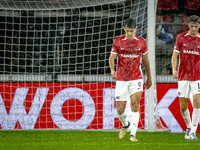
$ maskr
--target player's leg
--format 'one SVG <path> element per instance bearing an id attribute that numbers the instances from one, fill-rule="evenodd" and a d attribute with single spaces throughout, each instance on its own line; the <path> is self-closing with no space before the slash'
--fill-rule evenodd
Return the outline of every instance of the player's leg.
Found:
<path id="1" fill-rule="evenodd" d="M 191 123 L 190 113 L 188 109 L 188 98 L 180 97 L 179 96 L 180 109 L 182 116 L 185 122 L 187 127 L 185 137 L 185 139 L 190 139 L 191 127 L 192 126 Z"/>
<path id="2" fill-rule="evenodd" d="M 196 137 L 196 132 L 197 128 L 200 115 L 200 81 L 195 81 L 191 83 L 191 91 L 193 95 L 193 106 L 194 110 L 193 108 L 192 120 L 191 135 L 191 139 L 199 139 L 197 138 Z"/>
<path id="3" fill-rule="evenodd" d="M 138 79 L 140 80 L 130 81 L 130 84 L 129 89 L 131 104 L 131 129 L 130 140 L 133 141 L 137 141 L 136 136 L 136 132 L 138 127 L 139 119 L 140 114 L 139 113 L 140 101 L 143 90 L 143 81 L 142 79 Z"/>
<path id="4" fill-rule="evenodd" d="M 123 126 L 119 134 L 119 139 L 121 140 L 125 138 L 127 131 L 130 125 L 130 123 L 127 119 L 127 116 L 125 112 L 126 105 L 126 101 L 116 101 L 117 113 L 120 121 L 122 122 Z"/>
<path id="5" fill-rule="evenodd" d="M 180 97 L 179 96 L 180 110 L 182 115 L 185 122 L 187 126 L 187 128 L 191 128 L 191 124 L 190 113 L 188 109 L 188 98 Z"/>
<path id="6" fill-rule="evenodd" d="M 136 137 L 136 133 L 138 126 L 140 114 L 139 113 L 140 101 L 142 93 L 142 91 L 135 93 L 131 95 L 131 112 L 132 110 L 131 115 L 131 129 L 130 140 L 133 141 L 137 141 Z"/>
<path id="7" fill-rule="evenodd" d="M 191 133 L 191 137 L 189 138 L 193 139 L 197 139 L 196 140 L 199 138 L 196 138 L 196 132 L 197 128 L 200 115 L 200 94 L 197 94 L 193 95 L 193 107 L 194 107 L 192 115 L 192 122 Z"/>
<path id="8" fill-rule="evenodd" d="M 119 134 L 119 139 L 121 140 L 125 138 L 127 131 L 130 125 L 130 123 L 127 119 L 127 116 L 125 112 L 126 104 L 126 103 L 128 99 L 127 82 L 123 81 L 117 81 L 116 84 L 115 93 L 115 97 L 117 110 L 117 114 L 119 118 L 120 121 L 122 122 L 123 126 Z"/>
<path id="9" fill-rule="evenodd" d="M 188 109 L 188 101 L 190 90 L 189 81 L 179 81 L 178 84 L 178 93 L 180 106 L 180 110 L 183 118 L 187 126 L 185 137 L 185 139 L 190 139 L 191 127 L 191 122 L 190 113 Z"/>
<path id="10" fill-rule="evenodd" d="M 125 112 L 126 105 L 126 101 L 116 101 L 117 113 L 118 116 L 123 125 L 123 126 L 127 126 L 128 125 L 127 116 Z"/>

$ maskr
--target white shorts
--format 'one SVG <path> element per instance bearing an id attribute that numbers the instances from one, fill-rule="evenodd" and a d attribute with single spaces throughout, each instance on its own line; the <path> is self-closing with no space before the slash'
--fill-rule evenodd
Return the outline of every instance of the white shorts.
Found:
<path id="1" fill-rule="evenodd" d="M 200 80 L 196 81 L 178 81 L 178 96 L 181 97 L 189 98 L 190 94 L 190 91 L 192 95 L 196 94 L 200 94 Z"/>
<path id="2" fill-rule="evenodd" d="M 127 101 L 129 97 L 133 94 L 137 92 L 143 91 L 143 79 L 137 79 L 139 80 L 125 81 L 116 81 L 115 93 L 115 97 L 116 101 Z"/>

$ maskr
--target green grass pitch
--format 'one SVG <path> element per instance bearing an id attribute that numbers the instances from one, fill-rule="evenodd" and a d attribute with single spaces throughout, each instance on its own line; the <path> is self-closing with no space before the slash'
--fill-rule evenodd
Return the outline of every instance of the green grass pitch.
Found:
<path id="1" fill-rule="evenodd" d="M 157 149 L 162 150 L 166 150 L 164 149 L 170 150 L 174 149 L 177 150 L 182 149 L 180 150 L 186 149 L 190 150 L 190 149 L 194 150 L 199 149 L 200 145 L 200 140 L 184 140 L 184 133 L 179 133 L 157 132 L 138 132 L 137 135 L 138 142 L 129 142 L 129 131 L 124 140 L 120 141 L 118 137 L 119 132 L 90 131 L 83 131 L 49 130 L 30 130 L 26 131 L 22 130 L 13 130 L 9 131 L 5 130 L 0 130 L 0 150 L 13 150 L 17 149 L 24 150 L 41 150 L 45 149 L 52 150 L 77 150 L 75 149 L 82 150 L 138 150 L 136 149 L 143 150 L 153 150 Z M 197 137 L 200 138 L 200 134 L 198 132 Z"/>

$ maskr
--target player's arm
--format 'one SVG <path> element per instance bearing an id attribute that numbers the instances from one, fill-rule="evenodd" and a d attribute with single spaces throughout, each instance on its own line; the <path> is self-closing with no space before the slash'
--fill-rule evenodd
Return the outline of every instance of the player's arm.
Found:
<path id="1" fill-rule="evenodd" d="M 171 61 L 172 65 L 172 74 L 173 78 L 177 79 L 178 77 L 178 73 L 176 69 L 177 67 L 177 58 L 179 54 L 177 51 L 174 51 L 172 57 Z"/>
<path id="2" fill-rule="evenodd" d="M 111 53 L 109 59 L 109 64 L 111 72 L 111 78 L 113 79 L 117 79 L 117 77 L 116 73 L 114 69 L 115 63 L 114 62 L 117 55 L 118 54 Z"/>
<path id="3" fill-rule="evenodd" d="M 183 39 L 182 38 L 181 34 L 179 34 L 176 39 L 176 44 L 174 48 L 171 61 L 172 67 L 172 74 L 173 78 L 177 79 L 178 78 L 177 65 L 177 58 L 180 52 Z"/>
<path id="4" fill-rule="evenodd" d="M 146 85 L 145 85 L 148 90 L 150 88 L 152 84 L 151 75 L 149 61 L 148 57 L 148 53 L 147 53 L 143 55 L 142 56 L 142 61 L 144 65 L 147 76 Z"/>

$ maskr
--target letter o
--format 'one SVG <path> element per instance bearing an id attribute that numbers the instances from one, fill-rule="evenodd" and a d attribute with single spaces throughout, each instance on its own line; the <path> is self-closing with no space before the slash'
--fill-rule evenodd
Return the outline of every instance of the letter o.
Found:
<path id="1" fill-rule="evenodd" d="M 64 89 L 58 93 L 56 95 L 52 101 L 50 109 L 51 116 L 55 124 L 61 129 L 85 129 L 90 125 L 93 120 L 95 116 L 95 104 L 91 96 L 85 91 L 79 88 L 67 88 L 65 89 Z M 82 103 L 84 107 L 84 111 L 82 116 L 79 120 L 75 121 L 70 121 L 65 118 L 62 113 L 62 107 L 65 101 L 72 98 L 77 99 L 82 102 Z"/>

